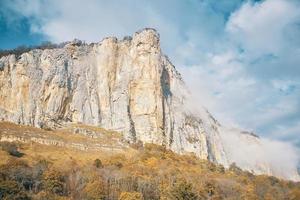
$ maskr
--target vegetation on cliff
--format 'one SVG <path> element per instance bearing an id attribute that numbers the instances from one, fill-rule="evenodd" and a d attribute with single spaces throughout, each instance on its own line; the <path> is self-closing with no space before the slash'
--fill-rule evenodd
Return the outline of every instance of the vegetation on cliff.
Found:
<path id="1" fill-rule="evenodd" d="M 41 145 L 34 143 L 29 144 L 11 143 L 10 149 L 8 143 L 2 143 L 0 154 L 0 199 L 34 199 L 38 200 L 49 199 L 85 199 L 89 200 L 104 199 L 136 200 L 145 199 L 175 199 L 179 200 L 216 199 L 300 199 L 300 184 L 267 176 L 257 176 L 241 170 L 234 165 L 229 169 L 225 169 L 221 166 L 197 158 L 193 155 L 178 155 L 161 146 L 150 144 L 133 146 L 125 152 L 121 153 L 105 152 L 90 152 L 67 148 Z M 22 156 L 10 153 L 12 151 L 22 153 Z"/>

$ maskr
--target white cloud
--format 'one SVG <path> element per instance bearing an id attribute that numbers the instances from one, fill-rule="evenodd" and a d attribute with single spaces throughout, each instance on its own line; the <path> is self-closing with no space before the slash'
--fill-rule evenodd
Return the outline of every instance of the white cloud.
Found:
<path id="1" fill-rule="evenodd" d="M 6 9 L 12 11 L 8 18 L 14 15 L 17 16 L 30 18 L 33 31 L 41 33 L 49 37 L 49 39 L 56 42 L 60 42 L 77 38 L 91 42 L 98 41 L 107 36 L 114 36 L 123 37 L 140 29 L 148 26 L 161 29 L 161 31 L 171 31 L 172 29 L 171 25 L 162 18 L 152 9 L 151 5 L 146 1 L 141 2 L 136 0 L 128 1 L 118 1 L 114 0 L 108 1 L 102 1 L 92 0 L 84 2 L 80 0 L 54 0 L 46 2 L 42 0 L 12 0 L 5 3 Z"/>
<path id="2" fill-rule="evenodd" d="M 278 54 L 287 44 L 286 40 L 288 40 L 286 29 L 291 28 L 299 21 L 300 11 L 299 3 L 291 0 L 265 0 L 267 1 L 252 3 L 250 1 L 246 3 L 238 10 L 232 14 L 227 24 L 226 29 L 232 36 L 232 39 L 254 54 Z M 293 31 L 292 29 L 288 31 Z"/>

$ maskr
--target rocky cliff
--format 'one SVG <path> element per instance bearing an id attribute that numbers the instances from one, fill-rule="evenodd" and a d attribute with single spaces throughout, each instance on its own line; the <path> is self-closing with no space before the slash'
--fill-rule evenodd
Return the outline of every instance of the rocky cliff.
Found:
<path id="1" fill-rule="evenodd" d="M 144 29 L 131 37 L 127 37 L 120 41 L 113 37 L 105 38 L 100 43 L 86 44 L 76 41 L 70 42 L 61 48 L 41 50 L 36 49 L 18 56 L 11 55 L 0 58 L 0 120 L 44 128 L 54 128 L 61 127 L 70 122 L 80 123 L 97 126 L 121 132 L 126 140 L 133 142 L 141 141 L 145 143 L 153 143 L 163 145 L 179 153 L 194 152 L 198 157 L 222 164 L 227 167 L 236 160 L 230 156 L 234 150 L 222 142 L 225 133 L 224 129 L 203 107 L 197 113 L 189 101 L 190 95 L 180 75 L 168 59 L 161 51 L 159 42 L 159 35 L 154 29 Z M 258 173 L 274 174 L 269 163 L 254 163 L 243 167 Z M 260 147 L 260 142 L 258 138 L 247 133 L 242 139 L 253 145 Z M 289 174 L 287 178 L 295 177 L 294 171 Z M 275 175 L 282 176 L 282 174 L 276 172 Z M 242 133 L 234 133 L 238 135 Z"/>

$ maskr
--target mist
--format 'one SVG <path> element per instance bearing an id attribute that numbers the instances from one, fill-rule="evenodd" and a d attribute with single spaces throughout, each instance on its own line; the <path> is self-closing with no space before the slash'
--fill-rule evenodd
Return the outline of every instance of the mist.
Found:
<path id="1" fill-rule="evenodd" d="M 262 136 L 263 134 L 252 131 L 244 127 L 239 126 L 239 124 L 232 119 L 228 118 L 224 123 L 224 120 L 219 121 L 217 117 L 207 109 L 205 104 L 206 100 L 205 99 L 208 95 L 205 90 L 201 90 L 202 87 L 194 87 L 190 87 L 190 99 L 187 100 L 186 105 L 186 110 L 188 110 L 203 121 L 206 127 L 210 127 L 213 124 L 218 127 L 217 131 L 220 137 L 221 143 L 225 152 L 228 163 L 225 167 L 228 168 L 231 164 L 235 163 L 238 167 L 242 169 L 258 175 L 262 174 L 275 176 L 279 178 L 296 181 L 300 181 L 300 176 L 298 172 L 298 168 L 300 161 L 300 151 L 298 147 L 291 142 L 287 141 L 282 141 Z M 213 100 L 213 96 L 209 99 Z M 234 109 L 238 109 L 241 107 L 237 107 Z M 259 116 L 253 116 L 256 117 L 259 119 Z"/>
<path id="2" fill-rule="evenodd" d="M 238 167 L 247 170 L 256 174 L 262 174 L 266 171 L 268 175 L 274 175 L 281 178 L 286 179 L 297 181 L 300 181 L 299 175 L 297 169 L 299 162 L 299 149 L 287 142 L 278 141 L 265 138 L 259 138 L 248 134 L 250 133 L 241 133 L 241 131 L 237 129 L 231 129 L 222 127 L 220 131 L 220 135 L 225 148 L 226 153 L 231 164 L 234 162 Z"/>

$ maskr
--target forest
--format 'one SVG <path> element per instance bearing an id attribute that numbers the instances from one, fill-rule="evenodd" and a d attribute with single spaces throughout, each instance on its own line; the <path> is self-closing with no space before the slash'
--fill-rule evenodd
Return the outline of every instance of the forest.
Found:
<path id="1" fill-rule="evenodd" d="M 42 145 L 1 142 L 0 183 L 0 199 L 7 200 L 44 200 L 48 199 L 61 200 L 75 200 L 79 199 L 94 200 L 143 200 L 190 200 L 211 199 L 215 200 L 224 199 L 281 199 L 287 199 L 296 200 L 300 199 L 300 183 L 281 180 L 274 177 L 261 175 L 257 176 L 240 169 L 233 163 L 228 169 L 205 160 L 201 160 L 192 155 L 179 155 L 160 146 L 152 144 L 135 144 L 131 146 L 132 150 L 120 153 L 104 153 L 94 154 L 55 147 L 46 147 Z"/>

